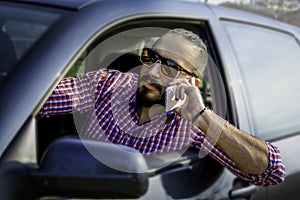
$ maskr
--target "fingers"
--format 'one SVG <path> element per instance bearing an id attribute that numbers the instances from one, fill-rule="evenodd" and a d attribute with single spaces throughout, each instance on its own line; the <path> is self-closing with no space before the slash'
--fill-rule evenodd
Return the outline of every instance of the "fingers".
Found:
<path id="1" fill-rule="evenodd" d="M 187 85 L 191 85 L 189 81 L 186 79 L 176 79 L 168 83 L 168 86 L 179 85 L 183 85 L 181 84 Z"/>
<path id="2" fill-rule="evenodd" d="M 186 88 L 187 90 L 186 85 L 178 85 L 175 95 L 175 97 L 178 101 L 179 99 L 183 100 L 185 96 L 186 90 Z"/>
<path id="3" fill-rule="evenodd" d="M 169 86 L 172 86 L 177 85 L 175 93 L 175 99 L 178 100 L 180 99 L 183 100 L 187 94 L 189 97 L 189 94 L 194 88 L 190 86 L 194 86 L 195 84 L 195 79 L 189 79 L 191 80 L 185 79 L 177 79 L 170 82 L 169 81 Z"/>
<path id="4" fill-rule="evenodd" d="M 189 81 L 192 86 L 195 86 L 195 77 L 192 77 Z"/>

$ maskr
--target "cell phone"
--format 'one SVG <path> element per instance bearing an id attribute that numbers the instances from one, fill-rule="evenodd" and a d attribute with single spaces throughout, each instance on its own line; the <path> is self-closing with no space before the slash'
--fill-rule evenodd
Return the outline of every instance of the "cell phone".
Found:
<path id="1" fill-rule="evenodd" d="M 175 94 L 176 88 L 179 86 L 175 85 L 174 86 L 170 86 L 166 88 L 165 101 L 165 107 L 166 111 L 169 111 L 175 109 L 177 107 L 179 107 L 185 103 L 186 99 L 186 95 L 185 94 L 184 99 L 175 100 Z"/>

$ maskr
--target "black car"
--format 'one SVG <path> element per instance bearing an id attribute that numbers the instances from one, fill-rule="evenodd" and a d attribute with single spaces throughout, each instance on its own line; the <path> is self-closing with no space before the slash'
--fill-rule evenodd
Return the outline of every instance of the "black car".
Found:
<path id="1" fill-rule="evenodd" d="M 299 146 L 300 138 L 300 81 L 299 77 L 300 67 L 300 32 L 298 28 L 264 17 L 227 8 L 189 1 L 161 0 L 86 0 L 58 1 L 31 0 L 13 1 L 0 1 L 0 171 L 0 200 L 27 199 L 78 199 L 82 198 L 133 199 L 297 199 L 300 194 L 298 187 L 300 180 Z M 250 185 L 241 181 L 209 156 L 201 157 L 196 149 L 190 148 L 184 152 L 165 155 L 165 157 L 145 157 L 128 147 L 111 145 L 105 142 L 83 141 L 78 137 L 78 131 L 85 116 L 81 113 L 41 118 L 37 114 L 59 81 L 65 76 L 73 76 L 102 68 L 117 69 L 121 71 L 129 71 L 140 64 L 139 57 L 141 48 L 149 46 L 161 35 L 171 29 L 179 27 L 193 31 L 203 39 L 208 47 L 210 61 L 203 77 L 204 82 L 200 88 L 206 104 L 217 113 L 236 126 L 247 132 L 271 142 L 280 148 L 283 161 L 287 169 L 287 175 L 284 182 L 275 186 L 261 187 Z M 122 166 L 123 171 L 111 166 Z M 99 158 L 105 152 L 105 156 Z"/>

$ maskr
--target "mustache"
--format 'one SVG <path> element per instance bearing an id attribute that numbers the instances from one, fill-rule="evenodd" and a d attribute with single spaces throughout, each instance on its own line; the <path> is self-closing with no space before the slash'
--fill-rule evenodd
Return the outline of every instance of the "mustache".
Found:
<path id="1" fill-rule="evenodd" d="M 158 81 L 152 78 L 148 75 L 144 75 L 146 76 L 140 77 L 140 82 L 142 82 L 142 81 L 150 83 L 151 85 L 155 87 L 159 90 L 161 91 L 163 90 L 163 86 L 161 84 L 160 85 Z"/>

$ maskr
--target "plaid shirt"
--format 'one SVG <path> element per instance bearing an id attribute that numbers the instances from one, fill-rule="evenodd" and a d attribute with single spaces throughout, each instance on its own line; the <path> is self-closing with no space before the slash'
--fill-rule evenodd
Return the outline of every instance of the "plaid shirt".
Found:
<path id="1" fill-rule="evenodd" d="M 89 111 L 90 113 L 89 118 L 83 126 L 80 132 L 80 136 L 85 138 L 97 140 L 103 140 L 132 147 L 147 155 L 179 150 L 193 146 L 199 149 L 203 150 L 219 162 L 236 175 L 248 182 L 258 185 L 267 185 L 280 183 L 284 180 L 285 174 L 285 168 L 281 161 L 280 153 L 278 149 L 270 143 L 266 142 L 269 149 L 269 166 L 263 174 L 259 175 L 253 175 L 242 172 L 220 147 L 215 144 L 197 127 L 190 121 L 182 118 L 173 111 L 166 112 L 155 116 L 148 121 L 142 124 L 138 124 L 138 116 L 135 104 L 138 79 L 138 75 L 131 73 L 123 73 L 112 70 L 102 70 L 88 73 L 84 75 L 74 78 L 67 78 L 63 79 L 53 92 L 38 115 L 42 116 L 46 116 L 65 113 Z"/>

